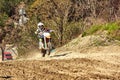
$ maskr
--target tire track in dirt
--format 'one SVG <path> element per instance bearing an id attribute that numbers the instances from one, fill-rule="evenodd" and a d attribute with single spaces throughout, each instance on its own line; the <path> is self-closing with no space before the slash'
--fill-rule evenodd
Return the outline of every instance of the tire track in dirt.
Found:
<path id="1" fill-rule="evenodd" d="M 54 53 L 49 57 L 41 58 L 39 52 L 35 53 L 31 55 L 30 54 L 28 58 L 24 58 L 17 60 L 10 61 L 0 62 L 0 80 L 38 80 L 120 80 L 120 54 L 119 50 L 116 52 L 106 51 L 106 49 L 105 48 L 103 53 L 99 48 L 99 50 L 100 52 L 95 53 L 96 49 L 97 48 L 93 49 L 93 52 L 83 53 L 71 51 L 67 51 Z M 107 50 L 108 50 L 113 47 L 109 47 L 111 48 L 107 48 Z M 116 50 L 118 47 L 114 49 Z M 33 56 L 34 55 L 36 56 Z"/>
<path id="2" fill-rule="evenodd" d="M 120 65 L 116 64 L 109 63 L 105 61 L 92 59 L 82 58 L 75 58 L 77 59 L 60 60 L 50 60 L 42 61 L 36 60 L 20 61 L 16 61 L 4 62 L 0 63 L 1 68 L 0 71 L 0 76 L 14 76 L 10 79 L 15 80 L 47 80 L 82 80 L 87 80 L 94 79 L 92 80 L 101 79 L 108 79 L 119 80 L 120 78 Z"/>

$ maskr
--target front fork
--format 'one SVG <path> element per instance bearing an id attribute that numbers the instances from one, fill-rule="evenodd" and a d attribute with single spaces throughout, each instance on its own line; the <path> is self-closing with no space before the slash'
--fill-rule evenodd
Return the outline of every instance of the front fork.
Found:
<path id="1" fill-rule="evenodd" d="M 44 47 L 41 37 L 39 40 L 39 49 L 43 49 Z"/>
<path id="2" fill-rule="evenodd" d="M 44 48 L 47 49 L 47 46 L 46 37 L 44 37 Z"/>
<path id="3" fill-rule="evenodd" d="M 47 42 L 45 36 L 42 40 L 40 37 L 39 42 L 39 49 L 48 49 L 47 44 Z"/>

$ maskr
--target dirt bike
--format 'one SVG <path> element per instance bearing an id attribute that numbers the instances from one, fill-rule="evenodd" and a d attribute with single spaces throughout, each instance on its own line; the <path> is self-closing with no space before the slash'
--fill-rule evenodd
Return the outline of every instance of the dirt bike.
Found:
<path id="1" fill-rule="evenodd" d="M 41 50 L 40 48 L 42 55 L 42 57 L 45 57 L 46 54 L 50 55 L 52 49 L 51 38 L 50 33 L 46 32 L 45 33 L 44 31 L 42 40 L 38 41 L 40 42 Z"/>

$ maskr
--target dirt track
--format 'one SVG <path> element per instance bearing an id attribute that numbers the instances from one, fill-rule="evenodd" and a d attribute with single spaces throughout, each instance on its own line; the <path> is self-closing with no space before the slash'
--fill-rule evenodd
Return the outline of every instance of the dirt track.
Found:
<path id="1" fill-rule="evenodd" d="M 84 54 L 80 53 L 68 52 L 64 52 L 64 53 L 45 58 L 40 58 L 36 60 L 32 59 L 26 60 L 10 61 L 6 62 L 1 62 L 0 65 L 0 80 L 37 80 L 120 80 L 120 53 L 83 53 Z M 76 56 L 77 55 L 79 56 Z"/>

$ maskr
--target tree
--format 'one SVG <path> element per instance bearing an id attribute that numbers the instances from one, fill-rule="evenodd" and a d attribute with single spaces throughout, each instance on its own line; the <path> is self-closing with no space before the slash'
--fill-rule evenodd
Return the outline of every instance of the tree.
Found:
<path id="1" fill-rule="evenodd" d="M 70 10 L 72 6 L 72 4 L 70 0 L 54 1 L 56 0 L 49 0 L 42 2 L 42 0 L 36 3 L 41 4 L 38 6 L 33 8 L 36 8 L 36 13 L 38 13 L 34 15 L 37 15 L 38 18 L 35 19 L 39 19 L 46 23 L 46 24 L 55 30 L 56 30 L 57 37 L 59 41 L 60 45 L 62 45 L 64 40 L 63 41 L 64 37 L 64 34 L 68 25 L 69 22 L 68 22 Z M 57 39 L 56 42 L 58 42 Z"/>

